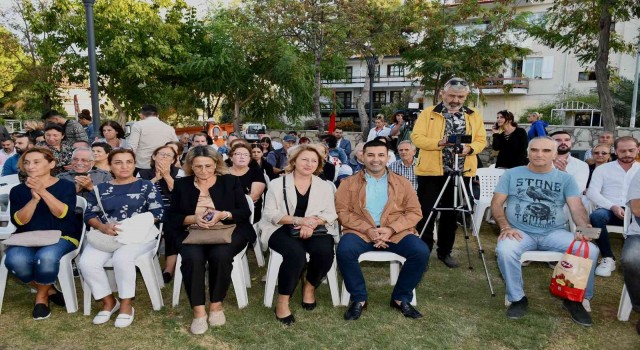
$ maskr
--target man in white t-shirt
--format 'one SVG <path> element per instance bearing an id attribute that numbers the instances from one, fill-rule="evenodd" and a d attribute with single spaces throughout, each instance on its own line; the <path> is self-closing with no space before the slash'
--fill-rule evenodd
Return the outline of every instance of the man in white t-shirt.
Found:
<path id="1" fill-rule="evenodd" d="M 623 269 L 624 281 L 634 310 L 640 311 L 640 171 L 632 179 L 629 187 L 628 200 L 628 204 L 631 209 L 632 222 L 629 227 L 622 251 L 621 258 L 621 262 Z M 640 317 L 636 325 L 636 330 L 640 335 Z"/>
<path id="2" fill-rule="evenodd" d="M 553 163 L 554 167 L 573 176 L 580 190 L 584 192 L 586 189 L 589 176 L 589 168 L 587 163 L 575 157 L 571 156 L 570 152 L 572 148 L 572 135 L 565 131 L 555 131 L 550 136 L 557 144 L 557 155 Z"/>
<path id="3" fill-rule="evenodd" d="M 597 276 L 608 277 L 615 268 L 615 258 L 612 251 L 606 225 L 623 225 L 623 221 L 627 195 L 631 181 L 640 168 L 640 164 L 634 160 L 638 154 L 638 142 L 634 137 L 626 136 L 618 138 L 615 142 L 614 146 L 618 159 L 614 161 L 598 166 L 593 172 L 587 195 L 590 201 L 598 207 L 590 214 L 590 220 L 593 226 L 602 229 L 600 236 L 596 241 L 602 254 L 602 259 L 595 272 Z"/>
<path id="4" fill-rule="evenodd" d="M 391 129 L 386 126 L 385 127 L 384 115 L 380 114 L 378 114 L 375 119 L 375 127 L 371 129 L 369 133 L 367 138 L 367 142 L 368 142 L 379 136 L 389 136 Z"/>
<path id="5" fill-rule="evenodd" d="M 164 145 L 168 142 L 174 141 L 178 141 L 175 131 L 172 127 L 161 121 L 158 117 L 158 111 L 155 105 L 146 105 L 141 108 L 140 116 L 141 120 L 133 124 L 131 128 L 131 133 L 128 139 L 128 143 L 131 148 L 136 154 L 136 170 L 143 169 L 151 169 L 150 162 L 153 151 L 157 148 Z"/>

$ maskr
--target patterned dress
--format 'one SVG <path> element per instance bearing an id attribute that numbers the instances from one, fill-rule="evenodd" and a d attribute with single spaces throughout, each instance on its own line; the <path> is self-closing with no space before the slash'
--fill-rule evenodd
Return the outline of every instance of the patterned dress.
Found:
<path id="1" fill-rule="evenodd" d="M 88 209 L 84 216 L 86 222 L 95 217 L 99 218 L 103 223 L 120 221 L 142 213 L 151 212 L 158 221 L 162 220 L 164 213 L 164 209 L 162 197 L 157 191 L 155 186 L 149 180 L 139 179 L 129 184 L 117 185 L 108 182 L 96 185 L 106 214 L 106 218 L 104 218 L 101 211 L 94 193 L 92 191 L 88 197 Z"/>
<path id="2" fill-rule="evenodd" d="M 66 171 L 64 167 L 71 164 L 71 160 L 73 151 L 73 147 L 69 144 L 62 142 L 60 150 L 54 147 L 49 145 L 45 142 L 40 142 L 35 145 L 38 147 L 45 148 L 51 151 L 53 155 L 56 160 L 56 165 L 52 172 L 52 176 L 56 176 Z"/>

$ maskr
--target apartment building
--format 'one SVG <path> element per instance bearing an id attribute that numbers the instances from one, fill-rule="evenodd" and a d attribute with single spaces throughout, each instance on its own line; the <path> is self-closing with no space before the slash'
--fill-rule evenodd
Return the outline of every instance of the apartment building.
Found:
<path id="1" fill-rule="evenodd" d="M 494 120 L 498 111 L 508 109 L 518 116 L 522 115 L 526 109 L 553 102 L 569 91 L 585 93 L 595 92 L 596 86 L 594 64 L 580 65 L 574 55 L 547 47 L 530 38 L 521 43 L 532 50 L 531 54 L 520 59 L 506 62 L 501 73 L 494 77 L 488 77 L 475 89 L 481 91 L 484 96 L 483 100 L 471 101 L 478 104 L 478 108 L 487 122 Z M 382 58 L 376 69 L 376 78 L 374 82 L 374 114 L 378 112 L 383 105 L 395 102 L 404 89 L 411 89 L 414 102 L 423 102 L 430 105 L 431 97 L 424 98 L 424 94 L 417 80 L 408 78 L 409 73 L 408 68 L 399 64 L 400 56 Z M 324 81 L 324 87 L 335 90 L 337 103 L 342 109 L 338 116 L 338 120 L 352 120 L 358 122 L 356 106 L 356 98 L 361 94 L 368 69 L 364 59 L 354 58 L 347 61 L 347 79 L 340 81 Z M 565 117 L 565 125 L 600 125 L 599 111 L 591 110 L 591 106 L 572 104 L 574 111 L 558 112 Z M 611 53 L 610 58 L 611 69 L 618 75 L 633 80 L 635 69 L 635 56 Z M 535 2 L 521 0 L 512 2 L 518 12 L 532 12 L 531 21 L 540 18 L 553 1 Z M 633 41 L 638 35 L 640 28 L 640 20 L 636 19 L 632 21 L 614 24 L 616 32 L 628 41 Z M 331 101 L 324 101 L 323 115 L 328 116 L 331 112 Z M 479 0 L 489 6 L 495 1 L 487 0 Z M 448 5 L 455 6 L 456 0 L 446 0 Z"/>

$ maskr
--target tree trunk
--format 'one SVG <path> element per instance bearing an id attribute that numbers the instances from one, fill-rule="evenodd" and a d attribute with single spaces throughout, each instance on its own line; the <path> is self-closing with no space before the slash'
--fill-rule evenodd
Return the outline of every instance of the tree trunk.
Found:
<path id="1" fill-rule="evenodd" d="M 321 88 L 322 90 L 321 75 L 320 69 L 321 59 L 320 54 L 316 51 L 314 65 L 315 73 L 314 82 L 315 88 L 313 100 L 314 100 L 314 114 L 317 121 L 318 129 L 319 133 L 322 133 L 324 130 L 324 122 L 322 118 L 320 104 Z"/>
<path id="2" fill-rule="evenodd" d="M 599 34 L 598 49 L 595 67 L 598 94 L 600 103 L 601 115 L 605 131 L 615 132 L 615 119 L 613 109 L 613 101 L 609 87 L 609 77 L 608 62 L 612 19 L 610 11 L 611 0 L 603 0 L 600 14 L 599 25 L 600 30 Z"/>
<path id="3" fill-rule="evenodd" d="M 367 140 L 369 129 L 369 117 L 367 113 L 365 106 L 368 101 L 369 103 L 370 82 L 370 78 L 368 74 L 365 74 L 364 86 L 360 95 L 357 100 L 357 104 L 358 116 L 359 116 L 362 135 L 362 140 L 365 141 Z"/>
<path id="4" fill-rule="evenodd" d="M 119 100 L 115 97 L 107 93 L 107 95 L 109 99 L 113 104 L 117 111 L 118 115 L 117 121 L 125 130 L 125 126 L 128 118 L 123 108 L 119 102 Z M 102 91 L 106 93 L 106 89 Z"/>
<path id="5" fill-rule="evenodd" d="M 240 129 L 241 124 L 240 117 L 240 113 L 241 101 L 236 101 L 234 102 L 233 123 L 234 127 L 234 131 L 239 138 L 241 135 L 241 127 Z"/>

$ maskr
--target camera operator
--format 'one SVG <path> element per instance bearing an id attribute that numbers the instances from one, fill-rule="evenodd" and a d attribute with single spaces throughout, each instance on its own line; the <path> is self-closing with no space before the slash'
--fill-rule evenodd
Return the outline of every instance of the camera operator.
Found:
<path id="1" fill-rule="evenodd" d="M 475 174 L 477 167 L 477 156 L 485 147 L 487 142 L 483 119 L 479 112 L 463 105 L 470 91 L 468 83 L 460 78 L 452 78 L 446 82 L 440 93 L 442 103 L 425 108 L 416 121 L 411 138 L 415 146 L 420 149 L 418 161 L 415 170 L 418 182 L 417 192 L 422 210 L 423 218 L 417 228 L 422 229 L 443 187 L 449 173 L 454 170 L 455 153 L 459 154 L 459 163 L 458 168 L 464 177 L 464 185 L 468 187 L 469 181 Z M 441 211 L 438 229 L 438 240 L 437 257 L 447 266 L 451 268 L 459 267 L 458 263 L 451 255 L 455 237 L 457 211 Z M 454 181 L 452 177 L 437 206 L 441 208 L 453 208 Z M 436 216 L 434 212 L 423 234 L 422 238 L 427 244 L 431 251 L 433 247 L 433 229 Z M 462 135 L 472 139 L 470 143 L 456 145 L 449 142 L 456 138 L 460 141 L 466 141 Z"/>

